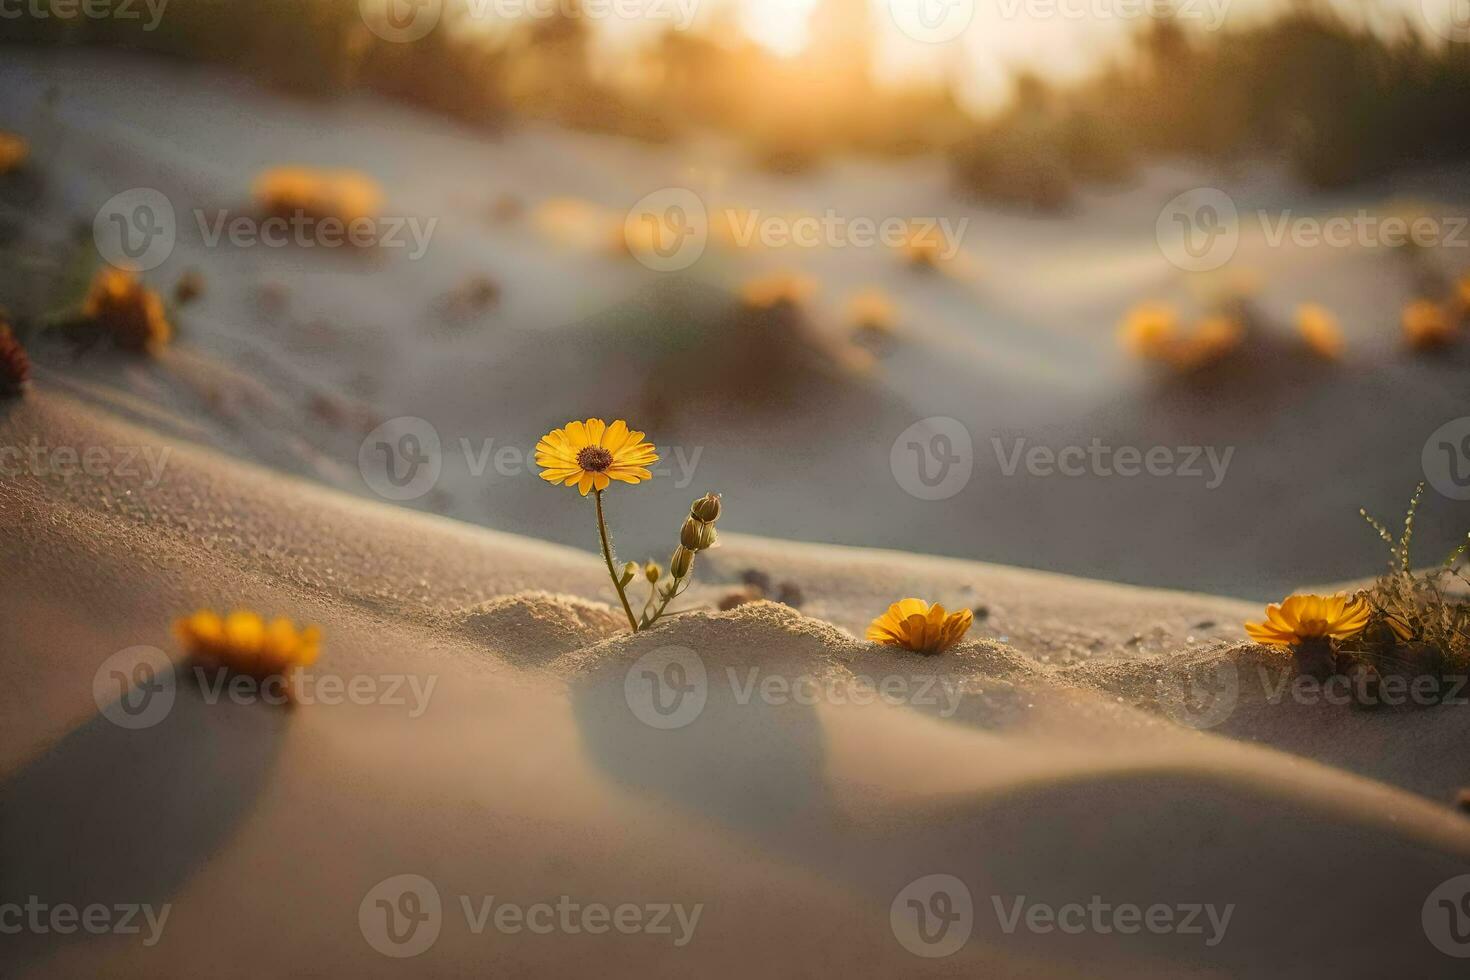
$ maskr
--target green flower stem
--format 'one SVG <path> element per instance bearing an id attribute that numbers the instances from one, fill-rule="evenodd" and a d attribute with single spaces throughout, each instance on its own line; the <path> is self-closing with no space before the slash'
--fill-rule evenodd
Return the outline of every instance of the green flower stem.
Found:
<path id="1" fill-rule="evenodd" d="M 636 633 L 639 629 L 638 622 L 632 611 L 623 585 L 615 569 L 604 513 L 602 499 L 603 491 L 597 490 L 595 494 L 596 511 L 602 550 L 611 579 L 627 616 L 631 629 Z"/>

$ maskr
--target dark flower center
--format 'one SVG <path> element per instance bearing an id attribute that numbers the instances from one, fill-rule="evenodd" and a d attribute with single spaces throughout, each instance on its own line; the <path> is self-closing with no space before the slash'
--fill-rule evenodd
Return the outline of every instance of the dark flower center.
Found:
<path id="1" fill-rule="evenodd" d="M 584 471 L 600 473 L 608 469 L 613 462 L 613 456 L 609 451 L 601 447 L 591 446 L 581 449 L 577 456 L 577 463 Z"/>

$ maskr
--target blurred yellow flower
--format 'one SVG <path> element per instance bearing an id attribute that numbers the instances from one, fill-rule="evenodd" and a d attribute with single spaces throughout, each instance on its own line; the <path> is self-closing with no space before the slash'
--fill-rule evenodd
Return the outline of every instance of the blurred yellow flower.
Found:
<path id="1" fill-rule="evenodd" d="M 548 482 L 578 487 L 583 497 L 593 490 L 600 492 L 608 488 L 612 479 L 634 485 L 653 477 L 648 467 L 658 461 L 654 446 L 643 441 L 644 432 L 629 429 L 625 421 L 617 420 L 609 426 L 601 419 L 594 418 L 584 421 L 574 421 L 543 436 L 536 446 L 536 463 L 542 468 L 541 477 Z"/>
<path id="2" fill-rule="evenodd" d="M 819 288 L 817 281 L 808 275 L 781 272 L 747 280 L 740 288 L 741 301 L 748 309 L 767 310 L 782 306 L 800 306 L 813 296 Z"/>
<path id="3" fill-rule="evenodd" d="M 1293 594 L 1279 604 L 1267 605 L 1265 622 L 1244 624 L 1247 634 L 1258 643 L 1280 646 L 1292 646 L 1308 639 L 1328 637 L 1336 639 L 1348 639 L 1360 633 L 1368 624 L 1371 608 L 1364 599 L 1350 597 L 1344 592 L 1325 597 L 1312 594 Z"/>
<path id="4" fill-rule="evenodd" d="M 172 338 L 172 328 L 166 316 L 162 299 L 156 292 L 143 285 L 132 272 L 108 266 L 99 270 L 90 286 L 82 306 L 82 316 L 111 335 L 118 347 L 137 352 L 155 352 Z"/>
<path id="5" fill-rule="evenodd" d="M 881 334 L 890 334 L 895 330 L 898 313 L 896 305 L 883 289 L 876 287 L 871 287 L 853 294 L 848 303 L 848 313 L 854 327 L 860 330 Z"/>
<path id="6" fill-rule="evenodd" d="M 0 175 L 7 174 L 21 166 L 29 156 L 29 143 L 25 138 L 13 133 L 0 130 Z"/>
<path id="7" fill-rule="evenodd" d="M 866 632 L 866 639 L 876 643 L 896 646 L 921 653 L 934 654 L 942 652 L 955 645 L 971 627 L 974 613 L 970 609 L 948 614 L 942 605 L 931 606 L 928 602 L 915 598 L 906 598 L 891 605 L 887 611 L 871 623 Z"/>
<path id="8" fill-rule="evenodd" d="M 1202 318 L 1190 333 L 1181 340 L 1170 353 L 1169 358 L 1175 366 L 1183 370 L 1192 370 L 1214 363 L 1233 351 L 1239 346 L 1244 334 L 1243 326 L 1237 319 L 1223 314 L 1214 314 Z"/>
<path id="9" fill-rule="evenodd" d="M 1447 346 L 1455 339 L 1455 327 L 1446 311 L 1439 305 L 1431 301 L 1421 299 L 1412 302 L 1405 307 L 1402 314 L 1402 327 L 1406 342 L 1413 348 L 1422 350 Z"/>
<path id="10" fill-rule="evenodd" d="M 1179 339 L 1179 318 L 1176 310 L 1171 306 L 1160 303 L 1146 303 L 1135 307 L 1126 314 L 1119 328 L 1118 339 L 1122 347 L 1135 356 L 1152 359 L 1166 357 Z"/>
<path id="11" fill-rule="evenodd" d="M 277 618 L 268 623 L 254 611 L 236 610 L 223 617 L 210 610 L 201 610 L 177 621 L 174 626 L 175 635 L 190 654 L 205 665 L 226 667 L 232 671 L 261 679 L 286 673 L 296 668 L 310 666 L 319 657 L 320 631 L 315 625 L 297 629 L 289 619 Z"/>
<path id="12" fill-rule="evenodd" d="M 260 174 L 254 182 L 253 193 L 258 207 L 268 214 L 285 217 L 293 216 L 299 212 L 316 219 L 335 218 L 347 223 L 358 219 L 376 217 L 381 204 L 382 192 L 375 180 L 360 172 L 346 169 L 328 170 L 293 165 L 273 168 Z"/>
<path id="13" fill-rule="evenodd" d="M 904 239 L 898 249 L 901 255 L 911 266 L 922 269 L 936 269 L 943 260 L 944 243 L 938 226 L 928 222 L 925 226 L 913 225 L 906 231 Z"/>
<path id="14" fill-rule="evenodd" d="M 1298 334 L 1312 351 L 1325 359 L 1334 360 L 1340 358 L 1345 345 L 1337 319 L 1329 310 L 1319 304 L 1310 303 L 1301 305 L 1296 309 L 1295 322 Z"/>

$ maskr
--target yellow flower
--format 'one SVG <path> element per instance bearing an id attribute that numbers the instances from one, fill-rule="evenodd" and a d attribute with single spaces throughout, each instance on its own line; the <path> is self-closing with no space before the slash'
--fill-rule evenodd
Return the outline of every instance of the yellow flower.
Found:
<path id="1" fill-rule="evenodd" d="M 1426 300 L 1416 300 L 1405 307 L 1402 314 L 1402 326 L 1406 342 L 1415 349 L 1428 349 L 1448 345 L 1454 338 L 1454 327 L 1444 309 L 1434 302 Z"/>
<path id="2" fill-rule="evenodd" d="M 943 259 L 943 243 L 937 227 L 932 224 L 923 225 L 915 223 L 911 225 L 905 234 L 904 240 L 899 247 L 900 253 L 911 266 L 922 269 L 936 269 Z"/>
<path id="3" fill-rule="evenodd" d="M 1195 325 L 1194 330 L 1172 351 L 1171 359 L 1175 366 L 1183 370 L 1192 370 L 1214 363 L 1233 351 L 1238 347 L 1244 335 L 1244 329 L 1238 320 L 1223 314 L 1214 314 L 1203 318 Z"/>
<path id="4" fill-rule="evenodd" d="M 1268 604 L 1265 622 L 1244 624 L 1247 634 L 1258 643 L 1280 646 L 1291 646 L 1308 639 L 1328 637 L 1336 639 L 1347 639 L 1360 633 L 1368 624 L 1371 608 L 1363 598 L 1351 598 L 1345 592 L 1326 597 L 1310 594 L 1292 595 L 1279 604 Z"/>
<path id="5" fill-rule="evenodd" d="M 98 271 L 81 306 L 83 317 L 111 334 L 115 343 L 125 349 L 140 352 L 154 351 L 168 343 L 172 335 L 172 328 L 165 315 L 163 301 L 157 293 L 143 285 L 132 272 L 108 266 Z"/>
<path id="6" fill-rule="evenodd" d="M 258 207 L 268 214 L 289 217 L 299 212 L 318 219 L 337 218 L 345 223 L 377 215 L 382 195 L 379 185 L 371 178 L 354 170 L 323 170 L 300 166 L 283 166 L 264 171 L 254 182 L 253 191 Z"/>
<path id="7" fill-rule="evenodd" d="M 808 300 L 818 289 L 817 281 L 808 276 L 789 273 L 776 273 L 771 275 L 749 279 L 741 286 L 741 301 L 748 308 L 759 310 L 771 309 L 784 305 L 796 307 Z"/>
<path id="8" fill-rule="evenodd" d="M 19 135 L 4 131 L 0 131 L 0 175 L 6 174 L 18 168 L 27 158 L 29 154 L 29 145 L 27 140 Z"/>
<path id="9" fill-rule="evenodd" d="M 1178 314 L 1173 307 L 1160 303 L 1147 303 L 1135 307 L 1127 313 L 1119 329 L 1119 342 L 1130 353 L 1143 358 L 1158 358 L 1167 356 L 1178 340 L 1179 330 Z"/>
<path id="10" fill-rule="evenodd" d="M 897 308 L 886 292 L 880 288 L 872 287 L 853 294 L 848 305 L 849 316 L 856 328 L 878 334 L 891 334 L 896 326 Z"/>
<path id="11" fill-rule="evenodd" d="M 951 614 L 941 605 L 930 606 L 926 601 L 915 598 L 906 598 L 891 605 L 886 613 L 873 621 L 865 634 L 868 640 L 881 644 L 898 646 L 913 651 L 931 654 L 943 652 L 956 644 L 972 626 L 973 611 L 966 609 Z"/>
<path id="12" fill-rule="evenodd" d="M 625 421 L 617 420 L 609 426 L 601 419 L 592 418 L 585 421 L 574 421 L 543 436 L 536 446 L 536 462 L 542 469 L 541 477 L 548 482 L 576 486 L 584 497 L 592 490 L 603 491 L 615 480 L 635 485 L 651 478 L 650 466 L 659 460 L 653 446 L 643 441 L 644 432 L 629 429 Z"/>
<path id="13" fill-rule="evenodd" d="M 191 616 L 178 620 L 174 626 L 175 635 L 193 657 L 207 665 L 226 667 L 232 671 L 258 678 L 280 675 L 315 662 L 319 654 L 320 632 L 316 626 L 307 626 L 298 631 L 289 619 L 278 618 L 267 623 L 258 613 L 238 609 L 223 617 L 211 610 L 200 610 Z"/>
<path id="14" fill-rule="evenodd" d="M 1344 346 L 1343 338 L 1336 318 L 1323 306 L 1309 303 L 1299 306 L 1296 311 L 1295 323 L 1298 333 L 1312 351 L 1325 359 L 1336 360 L 1341 356 Z"/>

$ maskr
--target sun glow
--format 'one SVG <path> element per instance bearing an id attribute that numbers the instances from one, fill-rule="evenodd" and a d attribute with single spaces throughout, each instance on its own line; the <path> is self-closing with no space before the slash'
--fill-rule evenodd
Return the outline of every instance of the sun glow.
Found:
<path id="1" fill-rule="evenodd" d="M 739 22 L 746 36 L 776 54 L 783 56 L 796 56 L 807 46 L 809 39 L 809 20 L 819 0 L 745 0 L 740 7 Z"/>

